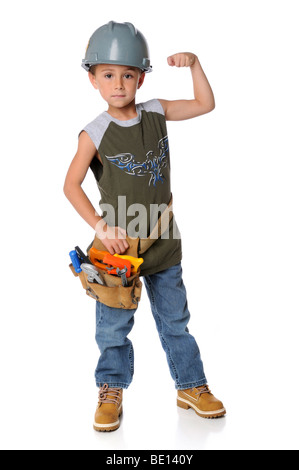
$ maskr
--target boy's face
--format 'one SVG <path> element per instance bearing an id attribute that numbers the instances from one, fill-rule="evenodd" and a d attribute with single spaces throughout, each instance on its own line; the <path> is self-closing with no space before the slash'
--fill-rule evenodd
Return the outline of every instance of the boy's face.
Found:
<path id="1" fill-rule="evenodd" d="M 119 108 L 125 107 L 134 102 L 136 93 L 141 86 L 144 80 L 144 74 L 137 68 L 119 65 L 101 64 L 96 66 L 94 74 L 89 71 L 89 78 L 94 88 L 99 90 L 102 97 L 108 103 L 110 107 Z"/>

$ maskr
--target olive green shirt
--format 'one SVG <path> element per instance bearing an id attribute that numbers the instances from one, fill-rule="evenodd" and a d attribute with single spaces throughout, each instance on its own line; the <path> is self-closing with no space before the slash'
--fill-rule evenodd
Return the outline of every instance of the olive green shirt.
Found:
<path id="1" fill-rule="evenodd" d="M 101 196 L 100 207 L 107 224 L 124 228 L 130 237 L 148 238 L 159 216 L 171 200 L 170 163 L 168 138 L 165 115 L 161 104 L 157 99 L 136 105 L 137 117 L 127 121 L 121 121 L 114 118 L 107 112 L 101 114 L 83 129 L 90 136 L 98 151 L 102 161 L 95 157 L 90 166 L 96 180 Z M 141 268 L 141 275 L 149 275 L 166 269 L 180 262 L 182 258 L 182 253 L 180 235 L 174 218 L 170 223 L 169 230 L 161 238 L 157 239 L 148 251 L 142 255 L 144 262 Z"/>

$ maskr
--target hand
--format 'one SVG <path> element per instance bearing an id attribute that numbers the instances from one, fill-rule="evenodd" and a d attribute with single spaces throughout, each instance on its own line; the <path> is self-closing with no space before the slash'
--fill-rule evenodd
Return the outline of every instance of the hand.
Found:
<path id="1" fill-rule="evenodd" d="M 118 254 L 123 254 L 129 248 L 129 244 L 126 240 L 127 235 L 125 230 L 119 227 L 112 227 L 108 226 L 106 222 L 102 219 L 96 224 L 96 233 L 97 235 L 111 255 Z"/>
<path id="2" fill-rule="evenodd" d="M 181 67 L 192 67 L 198 59 L 196 55 L 192 53 L 184 52 L 186 53 L 178 53 L 171 56 L 167 58 L 168 64 L 168 65 L 172 66 Z"/>

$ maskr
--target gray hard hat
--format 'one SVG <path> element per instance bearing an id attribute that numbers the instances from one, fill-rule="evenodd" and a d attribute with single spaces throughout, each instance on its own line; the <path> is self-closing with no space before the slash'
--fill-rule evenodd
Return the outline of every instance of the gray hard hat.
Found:
<path id="1" fill-rule="evenodd" d="M 151 72 L 152 68 L 150 64 L 149 51 L 146 40 L 142 33 L 136 29 L 134 25 L 130 23 L 117 23 L 112 21 L 107 24 L 102 26 L 94 32 L 89 41 L 86 52 L 85 57 L 82 62 L 82 67 L 89 72 L 91 65 L 103 64 L 126 65 L 136 67 L 146 72 Z"/>

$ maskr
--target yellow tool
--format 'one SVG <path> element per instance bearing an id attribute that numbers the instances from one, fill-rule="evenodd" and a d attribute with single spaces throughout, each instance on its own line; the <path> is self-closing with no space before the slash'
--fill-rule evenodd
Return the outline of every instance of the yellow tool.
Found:
<path id="1" fill-rule="evenodd" d="M 116 257 L 126 260 L 127 260 L 131 263 L 132 269 L 131 271 L 133 275 L 137 273 L 139 268 L 144 261 L 144 259 L 142 258 L 137 258 L 130 256 L 114 254 L 113 256 Z"/>

